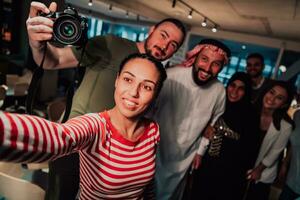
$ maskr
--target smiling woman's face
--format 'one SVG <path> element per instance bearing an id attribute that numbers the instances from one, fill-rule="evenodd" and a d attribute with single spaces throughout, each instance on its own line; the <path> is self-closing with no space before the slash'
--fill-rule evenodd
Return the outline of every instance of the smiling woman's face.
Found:
<path id="1" fill-rule="evenodd" d="M 123 115 L 128 118 L 132 118 L 137 117 L 144 112 L 155 98 L 156 94 L 157 87 L 159 83 L 159 72 L 155 66 L 152 62 L 146 59 L 140 58 L 135 58 L 128 61 L 124 66 L 122 70 L 117 78 L 115 82 L 115 92 L 114 96 L 117 109 Z"/>
<path id="2" fill-rule="evenodd" d="M 229 101 L 233 103 L 241 100 L 245 94 L 245 83 L 240 80 L 235 80 L 228 85 L 227 90 L 227 97 Z"/>
<path id="3" fill-rule="evenodd" d="M 264 95 L 263 100 L 263 107 L 267 109 L 275 110 L 283 107 L 286 103 L 288 98 L 288 94 L 286 90 L 282 87 L 277 85 L 272 88 Z"/>

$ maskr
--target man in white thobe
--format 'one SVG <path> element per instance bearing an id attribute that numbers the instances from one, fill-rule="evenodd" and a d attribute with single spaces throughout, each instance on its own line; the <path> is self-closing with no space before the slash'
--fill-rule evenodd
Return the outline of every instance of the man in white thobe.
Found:
<path id="1" fill-rule="evenodd" d="M 230 51 L 227 46 L 217 40 L 209 39 L 204 39 L 194 49 L 187 53 L 186 59 L 180 66 L 176 66 L 167 70 L 168 77 L 157 100 L 154 117 L 160 125 L 160 135 L 161 139 L 159 144 L 156 165 L 156 196 L 158 200 L 167 200 L 172 199 L 177 200 L 181 199 L 184 191 L 186 181 L 185 177 L 192 164 L 194 158 L 203 154 L 208 143 L 208 139 L 201 139 L 201 133 L 208 124 L 213 124 L 224 111 L 225 99 L 225 90 L 223 84 L 216 79 L 217 75 L 228 61 L 230 55 Z M 193 167 L 198 167 L 199 162 Z"/>

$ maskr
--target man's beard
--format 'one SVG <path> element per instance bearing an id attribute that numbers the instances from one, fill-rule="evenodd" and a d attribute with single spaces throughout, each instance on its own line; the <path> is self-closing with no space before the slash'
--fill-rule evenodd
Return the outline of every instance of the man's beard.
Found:
<path id="1" fill-rule="evenodd" d="M 153 54 L 150 48 L 148 48 L 148 38 L 152 37 L 151 36 L 150 34 L 149 36 L 146 40 L 144 44 L 145 53 L 149 56 L 155 59 L 156 59 L 156 60 L 161 62 L 166 60 L 168 58 L 163 57 L 165 56 L 165 52 L 158 47 L 156 46 L 154 46 L 154 48 L 158 48 L 161 52 L 161 56 L 162 54 L 163 58 L 156 58 Z"/>
<path id="2" fill-rule="evenodd" d="M 261 76 L 262 74 L 262 70 L 260 71 L 256 72 L 258 71 L 254 71 L 257 73 L 252 74 L 254 73 L 249 73 L 249 74 L 251 78 L 257 78 Z"/>
<path id="3" fill-rule="evenodd" d="M 259 77 L 262 76 L 262 71 L 261 71 L 257 73 L 252 77 L 257 78 Z"/>
<path id="4" fill-rule="evenodd" d="M 198 74 L 201 69 L 196 67 L 195 66 L 194 64 L 192 67 L 192 76 L 194 81 L 197 85 L 202 86 L 206 84 L 212 80 L 216 78 L 209 72 L 205 72 L 208 73 L 211 75 L 207 80 L 203 81 L 198 78 Z"/>

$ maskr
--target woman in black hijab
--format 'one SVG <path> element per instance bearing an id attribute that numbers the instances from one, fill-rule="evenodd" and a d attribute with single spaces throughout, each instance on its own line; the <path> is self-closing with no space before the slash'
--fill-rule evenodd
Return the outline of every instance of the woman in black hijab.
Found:
<path id="1" fill-rule="evenodd" d="M 249 167 L 252 167 L 255 161 L 258 136 L 259 119 L 253 109 L 250 101 L 251 99 L 251 81 L 249 76 L 242 72 L 236 72 L 231 78 L 226 89 L 226 106 L 224 114 L 220 117 L 213 127 L 207 127 L 204 136 L 207 137 L 211 136 L 209 145 L 205 155 L 204 155 L 199 169 L 195 173 L 192 193 L 193 199 L 210 200 L 228 199 L 233 200 L 242 199 L 246 182 L 246 172 Z"/>

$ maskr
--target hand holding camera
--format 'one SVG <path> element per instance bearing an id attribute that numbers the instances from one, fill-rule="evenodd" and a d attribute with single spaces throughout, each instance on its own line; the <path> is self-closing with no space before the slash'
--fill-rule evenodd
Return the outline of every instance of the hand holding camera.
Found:
<path id="1" fill-rule="evenodd" d="M 37 48 L 42 48 L 42 41 L 50 41 L 53 45 L 61 47 L 68 45 L 79 46 L 83 46 L 87 38 L 87 19 L 80 16 L 74 8 L 68 7 L 62 12 L 55 12 L 57 6 L 54 2 L 50 4 L 48 9 L 44 4 L 37 2 L 32 2 L 31 5 L 29 17 L 27 21 L 27 27 L 30 40 L 31 46 Z"/>
<path id="2" fill-rule="evenodd" d="M 32 2 L 31 4 L 29 16 L 26 22 L 29 39 L 29 40 L 31 47 L 35 48 L 36 49 L 40 49 L 45 45 L 44 41 L 46 41 L 51 40 L 52 36 L 53 28 L 52 30 L 53 24 L 54 23 L 52 20 L 38 15 L 41 12 L 46 13 L 55 12 L 57 8 L 57 4 L 54 2 L 50 4 L 49 8 L 47 7 L 43 4 L 39 2 Z"/>

